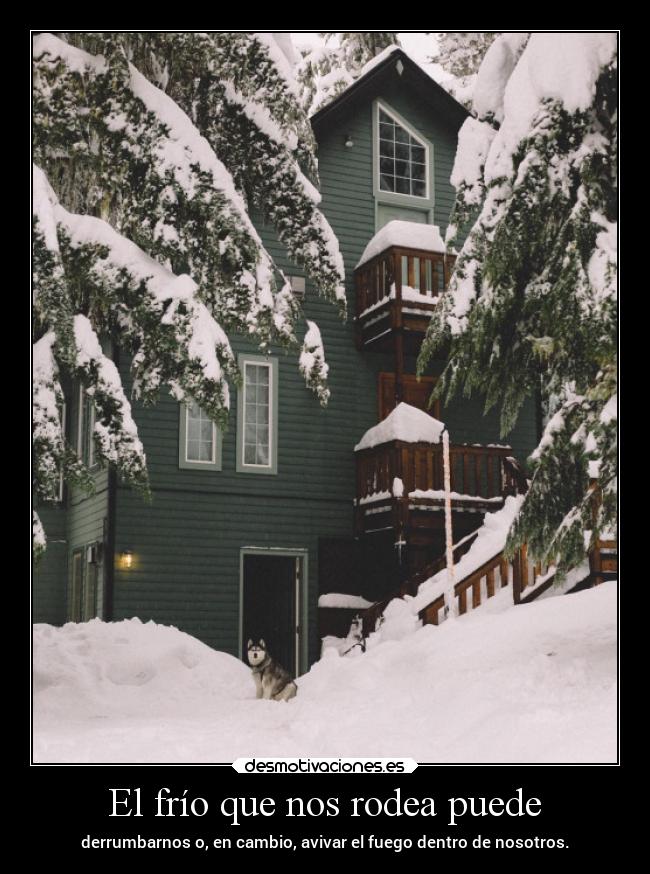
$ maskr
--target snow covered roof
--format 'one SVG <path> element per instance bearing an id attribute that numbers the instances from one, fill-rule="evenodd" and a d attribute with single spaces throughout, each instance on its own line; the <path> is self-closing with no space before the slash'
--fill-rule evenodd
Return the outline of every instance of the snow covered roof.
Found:
<path id="1" fill-rule="evenodd" d="M 362 265 L 390 247 L 394 246 L 418 249 L 432 252 L 445 253 L 445 246 L 438 226 L 400 220 L 392 220 L 385 225 L 374 235 L 365 248 L 357 267 Z"/>
<path id="2" fill-rule="evenodd" d="M 406 83 L 417 86 L 424 90 L 427 100 L 445 104 L 451 112 L 459 116 L 459 125 L 469 114 L 468 110 L 457 101 L 439 84 L 412 58 L 400 47 L 392 45 L 388 47 L 365 65 L 358 76 L 350 84 L 332 100 L 317 110 L 310 118 L 315 129 L 325 117 L 336 111 L 354 97 L 363 94 L 368 86 L 387 71 L 396 67 L 398 61 L 402 61 L 402 71 L 400 75 Z"/>
<path id="3" fill-rule="evenodd" d="M 354 451 L 358 451 L 396 440 L 412 443 L 422 442 L 439 443 L 445 425 L 425 412 L 408 404 L 402 402 L 381 422 L 367 431 L 359 443 L 355 446 Z"/>

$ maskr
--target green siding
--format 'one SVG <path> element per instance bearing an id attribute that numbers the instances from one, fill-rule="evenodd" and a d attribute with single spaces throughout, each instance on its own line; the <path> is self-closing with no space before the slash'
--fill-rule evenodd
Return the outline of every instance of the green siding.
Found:
<path id="1" fill-rule="evenodd" d="M 41 560 L 35 564 L 33 572 L 33 590 L 32 613 L 34 623 L 63 624 L 66 619 L 66 588 L 67 566 L 66 511 L 62 505 L 48 505 L 38 507 L 39 516 L 46 532 L 47 540 L 47 549 Z"/>

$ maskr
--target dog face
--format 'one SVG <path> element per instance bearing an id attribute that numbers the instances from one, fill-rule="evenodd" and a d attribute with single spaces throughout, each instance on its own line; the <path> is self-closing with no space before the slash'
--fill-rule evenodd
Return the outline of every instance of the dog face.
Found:
<path id="1" fill-rule="evenodd" d="M 258 643 L 253 643 L 253 641 L 249 639 L 247 646 L 247 655 L 250 666 L 255 666 L 260 664 L 267 658 L 267 651 L 265 642 L 262 638 Z"/>

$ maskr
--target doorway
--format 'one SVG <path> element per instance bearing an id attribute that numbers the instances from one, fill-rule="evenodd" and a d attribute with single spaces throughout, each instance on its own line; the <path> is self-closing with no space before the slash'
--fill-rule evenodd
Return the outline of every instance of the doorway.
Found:
<path id="1" fill-rule="evenodd" d="M 264 639 L 272 657 L 294 677 L 300 670 L 301 656 L 301 603 L 305 558 L 305 554 L 251 550 L 242 552 L 241 601 L 241 657 L 247 662 L 246 651 L 247 641 Z"/>

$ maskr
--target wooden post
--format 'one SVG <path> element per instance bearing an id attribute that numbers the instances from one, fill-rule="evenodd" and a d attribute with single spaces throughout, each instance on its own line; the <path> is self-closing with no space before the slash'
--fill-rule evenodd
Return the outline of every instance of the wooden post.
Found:
<path id="1" fill-rule="evenodd" d="M 402 257 L 399 250 L 395 250 L 393 256 L 393 265 L 395 288 L 395 300 L 393 304 L 393 329 L 395 336 L 395 398 L 396 406 L 403 401 L 404 351 L 402 297 Z"/>
<path id="2" fill-rule="evenodd" d="M 519 604 L 521 600 L 521 566 L 522 562 L 521 555 L 521 549 L 516 552 L 516 553 L 512 560 L 513 568 L 513 600 L 514 604 Z"/>

